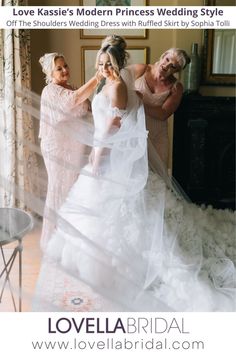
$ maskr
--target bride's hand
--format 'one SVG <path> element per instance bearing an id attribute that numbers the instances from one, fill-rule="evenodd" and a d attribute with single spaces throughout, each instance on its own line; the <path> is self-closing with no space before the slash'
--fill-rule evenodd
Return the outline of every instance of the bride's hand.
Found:
<path id="1" fill-rule="evenodd" d="M 119 128 L 121 127 L 121 117 L 117 116 L 118 117 L 114 117 L 112 120 L 112 124 L 110 124 L 114 127 Z"/>
<path id="2" fill-rule="evenodd" d="M 94 162 L 95 152 L 93 148 L 88 158 L 89 163 L 90 163 L 92 166 Z"/>
<path id="3" fill-rule="evenodd" d="M 100 71 L 98 71 L 95 73 L 96 81 L 97 79 L 97 83 L 98 85 L 103 78 L 103 76 Z"/>
<path id="4" fill-rule="evenodd" d="M 92 171 L 93 175 L 98 176 L 102 175 L 101 174 L 100 161 L 100 159 L 98 155 L 95 156 L 95 150 L 93 149 L 89 156 L 89 162 L 92 166 Z"/>
<path id="5" fill-rule="evenodd" d="M 107 128 L 107 135 L 112 135 L 114 134 L 120 129 L 121 125 L 121 118 L 122 117 L 117 116 L 113 117 L 113 118 L 109 120 Z"/>
<path id="6" fill-rule="evenodd" d="M 95 160 L 92 164 L 92 171 L 93 175 L 98 176 L 102 175 L 101 174 L 100 168 L 99 166 L 99 162 L 98 164 Z"/>

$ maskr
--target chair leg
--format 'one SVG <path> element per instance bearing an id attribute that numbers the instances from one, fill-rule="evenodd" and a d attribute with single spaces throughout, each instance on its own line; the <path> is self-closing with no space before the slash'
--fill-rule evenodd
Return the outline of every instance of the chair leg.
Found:
<path id="1" fill-rule="evenodd" d="M 18 247 L 19 257 L 19 312 L 23 311 L 22 310 L 22 254 L 23 248 L 22 241 L 20 238 Z"/>
<path id="2" fill-rule="evenodd" d="M 0 296 L 0 302 L 2 301 L 2 297 L 7 283 L 8 283 L 9 288 L 15 312 L 17 311 L 16 305 L 15 301 L 12 287 L 10 279 L 10 273 L 16 257 L 18 252 L 19 252 L 18 247 L 18 246 L 15 248 L 11 256 L 7 262 L 4 254 L 2 246 L 1 247 L 1 254 L 3 262 L 4 267 L 0 275 L 0 279 L 5 273 L 5 278 L 3 284 Z"/>

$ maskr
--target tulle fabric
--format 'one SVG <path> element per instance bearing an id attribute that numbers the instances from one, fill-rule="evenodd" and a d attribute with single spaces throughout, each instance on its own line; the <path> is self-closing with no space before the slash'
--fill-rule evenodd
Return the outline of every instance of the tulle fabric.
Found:
<path id="1" fill-rule="evenodd" d="M 168 176 L 165 168 L 156 154 L 153 171 L 148 169 L 147 150 L 147 134 L 143 104 L 135 92 L 132 78 L 128 70 L 122 70 L 122 77 L 126 83 L 129 97 L 127 109 L 122 112 L 112 106 L 102 90 L 93 98 L 93 110 L 94 124 L 88 119 L 79 120 L 79 129 L 75 131 L 73 125 L 65 124 L 62 128 L 92 152 L 83 154 L 84 165 L 79 172 L 79 176 L 57 214 L 53 209 L 50 216 L 57 225 L 47 246 L 36 291 L 33 311 L 64 311 L 68 309 L 63 302 L 56 302 L 48 294 L 62 280 L 74 293 L 82 291 L 88 295 L 91 305 L 83 310 L 103 311 L 235 311 L 236 280 L 235 265 L 236 244 L 235 235 L 235 214 L 227 210 L 223 211 L 196 206 L 188 201 Z M 121 128 L 111 128 L 109 121 L 117 115 L 121 117 Z M 25 109 L 32 110 L 28 105 Z M 99 160 L 98 165 L 93 163 Z"/>

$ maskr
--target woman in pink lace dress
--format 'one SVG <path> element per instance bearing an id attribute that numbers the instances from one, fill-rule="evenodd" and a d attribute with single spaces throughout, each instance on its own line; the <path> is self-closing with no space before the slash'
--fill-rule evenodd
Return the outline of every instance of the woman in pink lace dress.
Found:
<path id="1" fill-rule="evenodd" d="M 41 113 L 39 138 L 41 138 L 41 149 L 47 171 L 48 179 L 47 192 L 41 241 L 41 246 L 44 249 L 52 233 L 54 227 L 55 213 L 60 207 L 64 201 L 67 195 L 69 190 L 77 178 L 79 170 L 82 164 L 82 156 L 84 153 L 84 145 L 76 139 L 76 132 L 80 129 L 79 122 L 81 118 L 88 119 L 91 114 L 90 109 L 90 103 L 88 98 L 96 87 L 98 83 L 99 79 L 97 74 L 93 77 L 84 85 L 78 89 L 74 90 L 68 83 L 69 77 L 69 68 L 63 55 L 56 53 L 49 53 L 40 58 L 39 62 L 46 77 L 46 81 L 47 85 L 43 89 L 41 97 L 41 105 L 40 109 Z"/>
<path id="2" fill-rule="evenodd" d="M 153 64 L 140 64 L 132 65 L 131 68 L 134 72 L 136 80 L 135 85 L 137 90 L 142 94 L 145 107 L 147 128 L 149 132 L 149 140 L 157 151 L 161 159 L 167 167 L 168 163 L 168 125 L 167 120 L 175 111 L 179 105 L 183 94 L 183 87 L 173 74 L 180 72 L 191 61 L 185 51 L 177 48 L 171 48 L 161 55 L 161 57 L 159 61 Z M 152 155 L 149 148 L 149 160 L 152 165 Z"/>

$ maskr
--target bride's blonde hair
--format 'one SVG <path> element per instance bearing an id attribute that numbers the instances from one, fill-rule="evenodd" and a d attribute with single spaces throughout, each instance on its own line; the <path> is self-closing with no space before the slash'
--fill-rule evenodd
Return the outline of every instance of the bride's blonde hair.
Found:
<path id="1" fill-rule="evenodd" d="M 101 47 L 97 54 L 95 66 L 97 70 L 99 66 L 99 59 L 101 55 L 105 53 L 109 56 L 115 76 L 119 78 L 120 72 L 120 70 L 126 66 L 127 60 L 129 58 L 129 54 L 126 50 L 127 45 L 126 42 L 123 37 L 116 35 L 110 35 L 105 38 L 102 42 Z"/>

